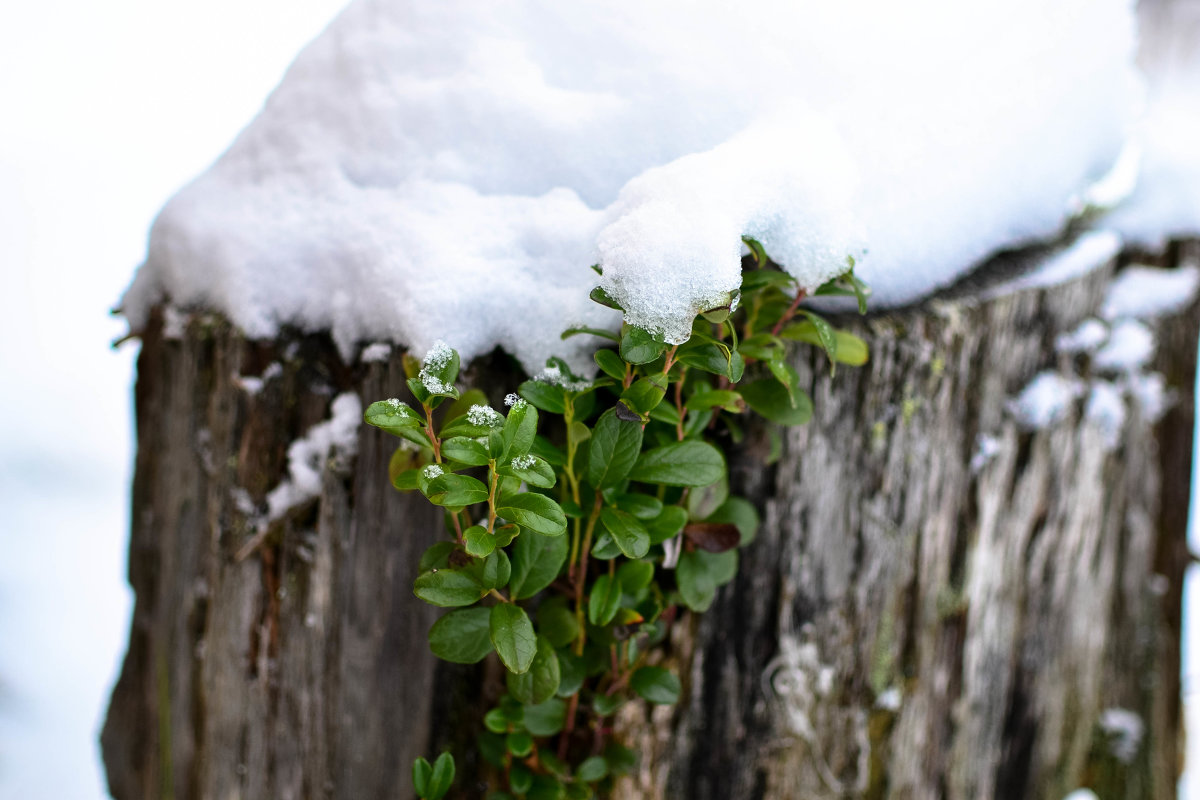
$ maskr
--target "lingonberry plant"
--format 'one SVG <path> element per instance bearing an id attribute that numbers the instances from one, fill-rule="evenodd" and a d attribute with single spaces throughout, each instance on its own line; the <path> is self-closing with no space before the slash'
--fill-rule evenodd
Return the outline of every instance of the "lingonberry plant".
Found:
<path id="1" fill-rule="evenodd" d="M 405 440 L 391 462 L 392 481 L 399 490 L 417 490 L 445 511 L 447 538 L 427 549 L 420 562 L 414 593 L 432 605 L 451 609 L 429 629 L 429 646 L 438 657 L 455 663 L 476 663 L 495 652 L 507 671 L 507 691 L 486 715 L 479 741 L 480 754 L 495 768 L 491 800 L 578 800 L 607 794 L 615 777 L 635 767 L 635 755 L 611 737 L 611 720 L 625 702 L 676 703 L 682 687 L 657 650 L 681 607 L 701 613 L 737 572 L 737 550 L 755 537 L 759 516 L 747 500 L 729 495 L 725 457 L 715 442 L 741 441 L 747 409 L 783 426 L 805 423 L 813 407 L 786 355 L 790 342 L 818 345 L 835 364 L 861 365 L 868 355 L 864 342 L 799 305 L 805 295 L 788 274 L 771 268 L 760 244 L 747 238 L 751 253 L 740 291 L 696 318 L 689 340 L 673 346 L 627 323 L 619 333 L 575 328 L 562 335 L 595 334 L 614 344 L 595 353 L 598 377 L 583 379 L 557 358 L 505 400 L 505 412 L 493 409 L 479 390 L 458 390 L 459 354 L 439 343 L 419 362 L 405 361 L 414 407 L 394 398 L 374 403 L 365 411 L 365 421 Z M 454 761 L 445 753 L 432 765 L 419 758 L 412 769 L 416 793 L 427 800 L 444 797 L 454 777 Z M 849 259 L 847 272 L 814 293 L 856 295 L 861 313 L 866 295 Z M 613 299 L 597 287 L 593 300 L 620 309 Z"/>

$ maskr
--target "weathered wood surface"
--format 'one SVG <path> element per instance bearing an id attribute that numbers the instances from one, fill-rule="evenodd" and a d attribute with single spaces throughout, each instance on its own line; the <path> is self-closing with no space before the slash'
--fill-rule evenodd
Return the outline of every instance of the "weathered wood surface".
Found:
<path id="1" fill-rule="evenodd" d="M 1134 403 L 1114 450 L 1077 400 L 1067 418 L 1043 431 L 1021 431 L 1004 404 L 1043 368 L 1088 375 L 1088 361 L 1054 354 L 1054 338 L 1097 310 L 1112 272 L 1111 265 L 1071 284 L 973 304 L 960 300 L 869 319 L 861 325 L 873 349 L 870 365 L 830 377 L 819 357 L 803 361 L 817 409 L 813 422 L 786 435 L 780 460 L 766 467 L 767 437 L 761 430 L 733 457 L 733 482 L 764 509 L 764 523 L 738 574 L 708 614 L 676 624 L 668 656 L 684 676 L 685 697 L 677 711 L 631 706 L 618 722 L 625 738 L 643 751 L 643 767 L 614 796 L 691 800 L 869 798 L 974 800 L 1061 797 L 1079 785 L 1092 785 L 1104 800 L 1173 797 L 1180 747 L 1179 648 L 1198 309 L 1156 322 L 1160 345 L 1154 363 L 1176 394 L 1176 404 L 1155 425 L 1142 419 Z M 101 741 L 115 798 L 406 798 L 412 758 L 452 745 L 463 775 L 477 774 L 468 746 L 486 702 L 473 686 L 495 684 L 487 669 L 439 667 L 423 640 L 437 613 L 410 594 L 417 558 L 441 534 L 437 515 L 426 502 L 392 491 L 386 473 L 394 441 L 372 428 L 359 431 L 357 457 L 327 463 L 320 499 L 291 513 L 248 559 L 236 555 L 254 535 L 251 510 L 285 474 L 287 444 L 327 417 L 331 397 L 349 389 L 367 401 L 403 393 L 401 360 L 344 366 L 324 337 L 284 338 L 270 345 L 246 341 L 218 319 L 196 317 L 180 339 L 166 338 L 160 321 L 144 332 L 137 390 L 138 440 L 129 577 L 137 596 L 129 649 Z M 1099 724 L 1108 709 L 1127 709 L 1145 728 L 1126 753 Z M 238 380 L 278 361 L 284 369 L 253 395 Z M 993 437 L 999 451 L 976 470 L 970 466 L 981 436 Z M 1171 261 L 1200 258 L 1194 247 L 1174 250 Z M 477 368 L 503 374 L 503 359 Z M 463 797 L 481 788 L 465 780 Z"/>

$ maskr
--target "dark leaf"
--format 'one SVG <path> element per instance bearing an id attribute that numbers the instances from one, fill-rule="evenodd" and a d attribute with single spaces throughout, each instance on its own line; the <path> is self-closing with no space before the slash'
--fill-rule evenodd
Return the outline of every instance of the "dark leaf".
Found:
<path id="1" fill-rule="evenodd" d="M 735 548 L 740 544 L 741 536 L 736 525 L 722 522 L 695 522 L 685 525 L 683 533 L 698 547 L 711 553 L 718 553 Z"/>

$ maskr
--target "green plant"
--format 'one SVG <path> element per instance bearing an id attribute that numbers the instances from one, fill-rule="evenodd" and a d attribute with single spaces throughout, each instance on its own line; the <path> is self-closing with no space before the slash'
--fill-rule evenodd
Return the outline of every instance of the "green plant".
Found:
<path id="1" fill-rule="evenodd" d="M 395 487 L 419 492 L 444 510 L 448 538 L 430 547 L 421 558 L 414 591 L 423 601 L 450 609 L 429 630 L 429 644 L 436 656 L 455 663 L 476 663 L 494 651 L 507 670 L 507 692 L 486 716 L 479 751 L 502 777 L 503 787 L 491 798 L 591 798 L 636 764 L 633 753 L 611 739 L 610 717 L 635 696 L 655 705 L 676 703 L 682 685 L 658 654 L 679 607 L 704 612 L 737 571 L 737 550 L 755 537 L 759 517 L 750 502 L 730 495 L 723 452 L 715 442 L 741 441 L 747 408 L 780 425 L 803 424 L 813 407 L 786 355 L 790 343 L 798 341 L 823 347 L 832 363 L 862 364 L 867 358 L 866 344 L 799 305 L 805 295 L 788 275 L 770 267 L 759 243 L 747 239 L 757 269 L 745 271 L 740 292 L 697 317 L 689 341 L 670 346 L 647 331 L 625 324 L 619 334 L 573 328 L 563 338 L 585 332 L 611 339 L 615 348 L 596 351 L 597 378 L 580 378 L 558 358 L 507 398 L 505 414 L 493 409 L 479 390 L 459 392 L 459 354 L 440 344 L 421 361 L 405 361 L 416 409 L 397 399 L 375 402 L 365 411 L 365 421 L 406 440 L 390 463 Z M 423 799 L 443 796 L 453 775 L 453 763 L 445 753 L 432 768 L 423 758 L 414 765 L 414 785 Z M 857 295 L 861 312 L 865 293 L 850 260 L 847 272 L 815 293 Z M 618 309 L 616 301 L 597 287 L 592 299 Z"/>

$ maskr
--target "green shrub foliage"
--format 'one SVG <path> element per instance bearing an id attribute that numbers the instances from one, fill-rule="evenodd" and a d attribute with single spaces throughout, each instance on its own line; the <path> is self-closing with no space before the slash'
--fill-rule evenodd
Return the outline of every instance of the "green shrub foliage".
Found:
<path id="1" fill-rule="evenodd" d="M 426 550 L 413 591 L 424 601 L 447 610 L 429 631 L 429 646 L 438 657 L 456 663 L 476 663 L 494 652 L 507 671 L 507 692 L 486 716 L 479 752 L 496 769 L 492 799 L 579 800 L 607 794 L 614 778 L 636 766 L 634 754 L 610 737 L 611 718 L 626 701 L 673 705 L 681 697 L 681 682 L 657 651 L 682 608 L 701 613 L 737 572 L 738 548 L 753 540 L 760 520 L 752 504 L 729 493 L 723 443 L 740 441 L 750 411 L 782 426 L 806 423 L 813 406 L 786 354 L 796 341 L 822 348 L 835 365 L 861 365 L 867 359 L 866 343 L 798 305 L 805 295 L 787 274 L 771 267 L 759 243 L 747 239 L 751 253 L 740 291 L 697 317 L 689 341 L 670 346 L 650 332 L 625 324 L 619 333 L 571 328 L 563 338 L 584 333 L 611 340 L 611 346 L 596 351 L 597 378 L 575 376 L 563 361 L 551 358 L 544 372 L 508 396 L 503 413 L 490 407 L 480 390 L 458 390 L 459 354 L 436 346 L 422 362 L 406 361 L 412 404 L 393 399 L 373 403 L 365 412 L 366 422 L 404 440 L 391 462 L 392 483 L 400 490 L 420 492 L 445 512 L 447 538 Z M 421 798 L 440 798 L 449 790 L 454 761 L 444 753 L 432 766 L 422 758 L 413 766 L 414 787 Z M 848 259 L 848 272 L 814 292 L 855 296 L 863 312 L 865 291 Z M 592 299 L 620 308 L 602 289 Z"/>

